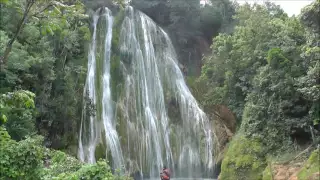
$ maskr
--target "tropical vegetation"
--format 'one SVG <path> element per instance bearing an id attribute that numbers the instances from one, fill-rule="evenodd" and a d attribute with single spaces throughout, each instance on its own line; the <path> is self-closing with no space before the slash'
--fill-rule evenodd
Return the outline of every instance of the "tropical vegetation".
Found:
<path id="1" fill-rule="evenodd" d="M 319 172 L 320 116 L 320 1 L 316 0 L 304 8 L 298 16 L 289 16 L 278 6 L 272 3 L 240 5 L 228 0 L 210 0 L 211 4 L 200 7 L 198 0 L 131 0 L 131 5 L 145 13 L 169 33 L 178 54 L 179 62 L 194 96 L 208 114 L 214 114 L 215 107 L 223 105 L 229 108 L 236 118 L 236 133 L 226 147 L 221 164 L 220 179 L 269 179 L 268 163 L 277 162 L 286 154 L 290 154 L 287 160 L 293 159 L 300 151 L 304 153 L 302 160 L 304 165 L 297 175 L 299 179 L 304 180 Z M 0 0 L 0 175 L 1 179 L 129 179 L 126 175 L 119 175 L 111 169 L 106 160 L 101 159 L 95 164 L 86 164 L 75 158 L 77 153 L 78 132 L 84 103 L 83 97 L 87 68 L 87 58 L 88 44 L 91 38 L 90 11 L 100 6 L 125 6 L 125 1 L 51 0 Z M 119 59 L 115 58 L 111 71 L 117 71 Z M 116 37 L 112 44 L 117 44 Z"/>

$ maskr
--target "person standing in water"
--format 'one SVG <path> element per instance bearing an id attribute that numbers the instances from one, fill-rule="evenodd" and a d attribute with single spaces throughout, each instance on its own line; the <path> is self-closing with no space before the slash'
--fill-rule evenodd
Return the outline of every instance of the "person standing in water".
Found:
<path id="1" fill-rule="evenodd" d="M 170 173 L 169 169 L 165 166 L 164 166 L 161 173 L 160 174 L 161 180 L 170 180 Z"/>

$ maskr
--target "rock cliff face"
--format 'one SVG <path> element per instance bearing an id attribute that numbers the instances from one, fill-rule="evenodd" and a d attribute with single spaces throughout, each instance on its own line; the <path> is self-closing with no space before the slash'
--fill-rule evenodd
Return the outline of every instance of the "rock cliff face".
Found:
<path id="1" fill-rule="evenodd" d="M 191 75 L 200 76 L 201 74 L 202 64 L 203 66 L 202 58 L 210 53 L 210 42 L 206 38 L 199 36 L 195 38 L 194 43 L 194 52 L 192 52 L 193 57 L 192 61 L 194 61 L 190 64 L 185 64 L 188 65 L 190 67 L 191 64 L 192 69 L 193 67 Z"/>
<path id="2" fill-rule="evenodd" d="M 236 118 L 233 112 L 224 105 L 216 105 L 213 109 L 211 116 L 213 120 L 213 127 L 217 137 L 218 143 L 216 143 L 215 151 L 216 151 L 215 159 L 218 164 L 221 163 L 224 154 L 226 149 L 226 145 L 230 142 L 236 130 Z"/>

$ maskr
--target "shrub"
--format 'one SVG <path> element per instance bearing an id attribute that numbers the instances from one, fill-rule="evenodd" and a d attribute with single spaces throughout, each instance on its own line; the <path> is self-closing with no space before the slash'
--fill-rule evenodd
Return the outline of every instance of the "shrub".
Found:
<path id="1" fill-rule="evenodd" d="M 221 175 L 220 173 L 221 180 L 238 179 L 253 179 L 258 180 L 262 179 L 262 173 L 266 166 L 266 162 L 261 143 L 258 139 L 249 139 L 243 136 L 239 136 L 234 138 L 230 145 L 226 154 L 222 162 L 221 171 Z"/>
<path id="2" fill-rule="evenodd" d="M 274 48 L 268 51 L 267 61 L 270 66 L 274 68 L 280 68 L 286 65 L 290 62 L 283 54 L 282 50 L 279 48 Z"/>
<path id="3" fill-rule="evenodd" d="M 35 128 L 35 107 L 34 100 L 35 96 L 32 92 L 22 90 L 18 91 L 12 92 L 0 95 L 0 125 L 4 124 L 8 132 L 12 138 L 16 140 L 20 140 L 34 132 Z"/>
<path id="4" fill-rule="evenodd" d="M 304 180 L 308 179 L 313 176 L 314 173 L 319 172 L 320 168 L 320 149 L 316 149 L 318 150 L 313 151 L 311 155 L 301 170 L 298 174 L 298 179 L 300 180 Z"/>
<path id="5" fill-rule="evenodd" d="M 42 166 L 43 149 L 39 146 L 43 140 L 42 136 L 38 136 L 33 138 L 28 138 L 19 142 L 12 140 L 4 128 L 0 126 L 0 169 L 1 179 L 22 179 L 26 180 L 33 179 L 40 179 L 42 174 L 42 170 L 43 164 Z"/>
<path id="6" fill-rule="evenodd" d="M 42 178 L 45 179 L 51 180 L 54 177 L 58 176 L 59 174 L 66 173 L 71 173 L 76 171 L 80 169 L 82 165 L 82 163 L 74 157 L 70 156 L 63 152 L 62 151 L 52 150 L 47 149 L 46 153 L 47 155 L 47 159 L 46 159 L 48 167 L 44 168 L 45 176 Z"/>
<path id="7" fill-rule="evenodd" d="M 92 180 L 113 179 L 113 176 L 111 172 L 110 168 L 106 162 L 102 160 L 100 160 L 95 164 L 87 164 L 81 167 L 82 168 L 77 171 L 72 173 L 63 173 L 59 175 L 56 179 L 59 180 L 79 180 L 77 179 L 86 180 Z"/>

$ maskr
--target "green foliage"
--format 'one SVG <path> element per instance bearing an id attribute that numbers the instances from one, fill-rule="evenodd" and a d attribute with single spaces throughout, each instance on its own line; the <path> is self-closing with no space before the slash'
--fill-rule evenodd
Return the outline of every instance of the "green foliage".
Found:
<path id="1" fill-rule="evenodd" d="M 44 177 L 43 175 L 42 179 L 53 179 L 53 177 L 57 177 L 59 175 L 63 173 L 71 173 L 76 171 L 80 169 L 83 164 L 80 161 L 73 157 L 68 155 L 65 153 L 60 151 L 52 150 L 47 149 L 45 152 L 46 156 L 46 161 L 45 159 L 47 165 L 44 169 Z"/>
<path id="2" fill-rule="evenodd" d="M 268 64 L 273 68 L 282 68 L 287 65 L 288 65 L 289 60 L 284 56 L 282 50 L 279 48 L 274 48 L 268 51 L 267 60 Z"/>
<path id="3" fill-rule="evenodd" d="M 105 161 L 98 161 L 96 164 L 92 165 L 87 165 L 83 166 L 80 170 L 74 173 L 75 174 L 70 176 L 73 177 L 74 175 L 78 178 L 75 179 L 88 179 L 86 180 L 93 179 L 99 179 L 108 178 L 106 179 L 113 177 L 113 176 L 110 171 L 110 168 Z M 59 178 L 64 176 L 60 174 Z M 63 177 L 62 179 L 64 179 Z"/>
<path id="4" fill-rule="evenodd" d="M 257 5 L 251 6 L 245 5 L 239 7 L 235 16 L 238 23 L 232 35 L 225 34 L 221 34 L 213 39 L 212 51 L 212 55 L 205 58 L 205 63 L 202 69 L 202 74 L 199 81 L 207 81 L 207 86 L 211 86 L 206 93 L 207 98 L 203 100 L 203 104 L 207 106 L 221 103 L 229 106 L 236 114 L 239 119 L 241 119 L 246 96 L 252 91 L 252 81 L 258 69 L 266 64 L 268 56 L 268 50 L 270 49 L 269 53 L 270 57 L 275 58 L 276 52 L 276 48 L 281 49 L 282 55 L 288 53 L 292 57 L 297 58 L 292 54 L 300 54 L 292 44 L 303 42 L 303 29 L 297 20 L 284 17 L 276 17 L 267 6 Z"/>
<path id="5" fill-rule="evenodd" d="M 256 75 L 253 81 L 253 92 L 247 96 L 242 122 L 242 127 L 247 135 L 263 139 L 263 143 L 267 145 L 270 150 L 273 148 L 279 148 L 285 144 L 289 139 L 292 131 L 297 128 L 304 128 L 308 133 L 308 128 L 312 123 L 312 121 L 308 115 L 308 109 L 305 104 L 306 102 L 301 99 L 296 91 L 294 91 L 292 75 L 293 74 L 287 73 L 283 70 L 273 70 L 271 67 L 267 66 L 260 69 L 260 74 Z M 301 104 L 299 106 L 295 104 Z"/>
<path id="6" fill-rule="evenodd" d="M 77 171 L 73 173 L 67 174 L 69 173 L 63 173 L 61 174 L 56 178 L 53 179 L 60 180 L 76 180 L 80 179 L 87 180 L 127 180 L 131 179 L 124 176 L 119 177 L 112 175 L 110 168 L 107 163 L 103 160 L 99 160 L 96 164 L 88 164 L 83 166 Z"/>
<path id="7" fill-rule="evenodd" d="M 307 69 L 305 69 L 306 73 L 302 76 L 296 79 L 295 85 L 297 89 L 297 91 L 301 93 L 303 98 L 312 104 L 309 113 L 315 125 L 317 125 L 320 121 L 320 114 L 318 113 L 320 109 L 320 88 L 319 84 L 320 70 L 320 66 L 319 62 L 320 56 L 320 49 L 318 40 L 320 36 L 319 25 L 318 21 L 319 17 L 320 5 L 320 1 L 318 0 L 305 7 L 299 17 L 302 24 L 304 24 L 306 28 L 306 34 L 307 42 L 302 48 L 302 52 L 301 56 L 308 65 Z"/>
<path id="8" fill-rule="evenodd" d="M 318 61 L 314 67 L 310 67 L 306 75 L 298 78 L 295 83 L 295 87 L 296 87 L 298 92 L 301 93 L 303 98 L 311 103 L 312 103 L 309 113 L 313 121 L 314 125 L 317 125 L 320 121 L 320 116 L 318 112 L 320 111 L 320 107 L 319 103 L 320 99 L 320 86 L 318 80 L 319 82 L 320 72 L 320 64 Z"/>
<path id="9" fill-rule="evenodd" d="M 313 151 L 306 163 L 304 164 L 303 168 L 299 171 L 298 175 L 298 179 L 301 180 L 309 179 L 310 176 L 311 178 L 314 173 L 319 173 L 320 165 L 320 149 L 316 149 L 318 150 Z"/>
<path id="10" fill-rule="evenodd" d="M 0 136 L 1 134 L 0 141 L 0 169 L 1 179 L 39 179 L 42 175 L 42 166 L 43 148 L 40 146 L 43 140 L 43 137 L 38 137 L 28 138 L 19 142 L 9 139 L 7 134 L 3 127 L 0 127 Z"/>
<path id="11" fill-rule="evenodd" d="M 0 121 L 0 125 L 4 124 L 4 125 L 13 139 L 20 140 L 34 132 L 35 126 L 35 107 L 34 100 L 35 94 L 28 91 L 19 90 L 21 91 L 10 92 L 5 94 L 0 94 L 0 115 L 1 113 Z"/>
<path id="12" fill-rule="evenodd" d="M 2 126 L 0 126 L 0 138 L 1 136 L 0 141 L 1 146 L 7 143 L 7 141 L 11 141 L 11 138 L 6 129 Z"/>
<path id="13" fill-rule="evenodd" d="M 47 180 L 56 179 L 72 179 L 76 180 L 81 179 L 89 179 L 87 180 L 95 179 L 100 180 L 104 179 L 113 180 L 131 180 L 127 177 L 122 175 L 113 175 L 110 168 L 104 159 L 99 161 L 95 164 L 84 164 L 75 158 L 64 153 L 65 152 L 47 149 L 42 146 L 43 138 L 42 136 L 28 137 L 27 139 L 17 142 L 12 140 L 4 127 L 0 125 L 0 172 L 1 176 L 0 179 L 24 179 L 28 180 L 35 179 L 42 179 Z"/>
<path id="14" fill-rule="evenodd" d="M 320 16 L 319 14 L 320 10 L 320 2 L 319 0 L 315 0 L 315 1 L 302 9 L 301 13 L 299 16 L 299 18 L 303 24 L 307 27 L 310 32 L 309 33 L 313 34 L 313 37 L 319 37 L 319 26 L 318 20 Z M 316 43 L 316 39 L 313 40 L 315 41 L 312 41 Z"/>
<path id="15" fill-rule="evenodd" d="M 81 115 L 82 105 L 82 95 L 86 72 L 86 44 L 90 37 L 90 33 L 84 6 L 80 1 L 44 1 L 35 1 L 27 15 L 27 21 L 23 22 L 23 27 L 19 33 L 16 40 L 13 44 L 8 59 L 5 70 L 0 73 L 0 92 L 3 93 L 21 89 L 25 89 L 31 91 L 36 94 L 35 105 L 39 113 L 36 119 L 36 126 L 40 133 L 45 136 L 51 146 L 57 148 L 65 148 L 69 145 L 76 142 L 74 136 L 78 129 L 77 125 Z M 2 54 L 6 48 L 8 43 L 14 35 L 22 17 L 25 5 L 23 0 L 13 1 L 1 7 L 0 36 L 0 54 Z M 29 118 L 23 118 L 24 122 Z"/>
<path id="16" fill-rule="evenodd" d="M 5 4 L 6 4 L 10 1 L 8 0 L 1 0 L 0 3 Z"/>
<path id="17" fill-rule="evenodd" d="M 11 25 L 6 27 L 1 25 L 1 27 L 6 29 L 9 28 L 17 28 L 19 25 L 19 23 L 24 23 L 21 25 L 26 25 L 35 23 L 39 23 L 40 27 L 41 27 L 40 31 L 44 36 L 48 33 L 52 35 L 58 32 L 62 32 L 65 28 L 69 28 L 72 26 L 72 22 L 80 21 L 88 18 L 84 13 L 83 4 L 79 1 L 74 1 L 72 5 L 71 5 L 66 1 L 43 0 L 33 1 L 27 1 L 19 0 L 17 1 L 10 1 L 10 3 L 7 3 L 2 11 L 8 12 L 10 16 L 12 13 L 16 17 L 10 17 L 6 16 L 1 20 L 4 24 L 9 22 L 14 23 Z M 29 19 L 32 21 L 28 23 L 26 22 L 21 22 L 17 21 L 20 20 L 24 14 L 25 12 L 28 20 Z M 11 18 L 15 18 L 15 20 L 11 22 Z M 12 29 L 13 32 L 16 29 Z M 28 9 L 26 8 L 30 5 Z"/>
<path id="18" fill-rule="evenodd" d="M 192 60 L 203 53 L 197 49 L 198 41 L 211 42 L 211 37 L 222 31 L 224 32 L 213 39 L 212 54 L 207 56 L 199 79 L 189 79 L 193 92 L 206 110 L 212 110 L 215 105 L 224 104 L 236 113 L 238 119 L 242 119 L 241 132 L 244 137 L 238 137 L 231 144 L 222 166 L 222 177 L 261 179 L 262 171 L 266 165 L 264 152 L 278 152 L 295 141 L 294 132 L 299 131 L 319 137 L 318 131 L 313 130 L 320 121 L 319 111 L 320 107 L 319 66 L 320 51 L 319 44 L 319 0 L 304 8 L 300 16 L 289 18 L 279 7 L 269 3 L 262 5 L 248 5 L 238 6 L 233 20 L 235 6 L 227 0 L 212 0 L 212 6 L 199 7 L 199 0 L 133 0 L 132 4 L 147 14 L 163 27 L 168 30 L 173 39 L 183 64 L 195 64 Z M 5 54 L 8 44 L 12 42 L 6 68 L 0 72 L 0 122 L 1 146 L 0 171 L 8 178 L 26 178 L 30 175 L 41 176 L 40 169 L 46 173 L 45 178 L 94 179 L 112 179 L 117 177 L 112 176 L 106 163 L 101 161 L 94 165 L 82 165 L 79 161 L 59 151 L 46 152 L 50 163 L 43 170 L 41 161 L 43 148 L 30 138 L 17 142 L 11 139 L 19 140 L 32 133 L 36 127 L 45 137 L 49 146 L 56 148 L 68 148 L 75 142 L 82 108 L 83 89 L 86 71 L 86 43 L 91 38 L 84 5 L 79 1 L 55 1 L 49 0 L 29 1 L 21 0 L 11 1 L 1 0 L 0 41 L 0 55 Z M 115 18 L 112 43 L 111 72 L 113 98 L 115 101 L 122 88 L 123 79 L 120 69 L 120 60 L 129 59 L 127 54 L 122 54 L 119 50 L 119 34 L 124 15 L 121 9 Z M 101 28 L 98 33 L 105 34 L 105 29 Z M 31 153 L 23 160 L 24 153 Z M 34 108 L 39 112 L 36 118 Z M 123 5 L 123 0 L 116 3 Z M 8 169 L 9 164 L 15 168 Z M 268 175 L 267 168 L 264 174 Z M 98 40 L 100 44 L 104 40 Z"/>
<path id="19" fill-rule="evenodd" d="M 234 6 L 231 1 L 227 0 L 211 0 L 211 5 L 207 5 L 201 9 L 200 14 L 201 31 L 206 38 L 208 39 L 212 39 L 212 36 L 217 35 L 218 32 L 223 32 L 228 33 L 232 32 L 233 28 L 233 21 L 232 17 L 235 13 L 235 9 Z"/>
<path id="20" fill-rule="evenodd" d="M 172 10 L 170 14 L 170 18 L 171 24 L 168 28 L 175 28 L 175 30 L 173 35 L 176 39 L 179 44 L 187 44 L 189 38 L 198 34 L 198 30 L 200 19 L 200 10 L 199 1 L 197 0 L 176 0 L 174 1 L 169 1 L 168 6 Z M 176 29 L 178 27 L 180 29 Z"/>
<path id="21" fill-rule="evenodd" d="M 238 22 L 232 35 L 222 34 L 214 38 L 212 48 L 212 55 L 206 57 L 201 76 L 196 82 L 196 89 L 202 88 L 203 95 L 199 102 L 204 105 L 206 109 L 211 109 L 217 104 L 226 104 L 242 121 L 241 128 L 246 136 L 261 139 L 263 144 L 271 150 L 276 150 L 285 144 L 290 146 L 295 139 L 293 134 L 298 131 L 310 134 L 310 127 L 319 121 L 319 114 L 315 113 L 319 108 L 319 85 L 318 64 L 315 59 L 320 56 L 314 42 L 316 35 L 310 36 L 296 17 L 288 18 L 279 7 L 267 3 L 263 5 L 245 5 L 238 7 L 235 17 Z"/>
<path id="22" fill-rule="evenodd" d="M 261 143 L 261 141 L 255 138 L 248 138 L 238 135 L 240 136 L 235 137 L 231 143 L 228 149 L 222 162 L 220 178 L 221 180 L 238 179 L 253 179 L 257 180 L 262 179 L 262 172 L 266 166 L 264 146 Z"/>
<path id="23" fill-rule="evenodd" d="M 271 168 L 270 165 L 268 165 L 263 172 L 263 175 L 262 180 L 272 180 Z"/>
<path id="24" fill-rule="evenodd" d="M 289 18 L 280 8 L 268 3 L 264 5 L 255 5 L 251 6 L 248 4 L 238 7 L 235 17 L 236 23 L 235 31 L 231 34 L 223 33 L 213 39 L 212 52 L 210 56 L 205 57 L 205 63 L 202 69 L 201 77 L 193 85 L 193 91 L 204 95 L 199 98 L 200 102 L 208 110 L 218 104 L 225 104 L 241 119 L 240 132 L 244 137 L 236 137 L 231 143 L 222 165 L 221 179 L 261 179 L 264 173 L 264 179 L 271 179 L 270 169 L 265 167 L 265 156 L 270 155 L 285 158 L 285 153 L 294 145 L 311 144 L 311 139 L 316 140 L 320 135 L 317 128 L 320 121 L 319 108 L 320 89 L 319 84 L 319 62 L 320 53 L 317 41 L 320 34 L 318 27 L 319 0 L 304 9 L 299 18 L 293 17 Z M 258 139 L 263 152 L 245 152 L 250 150 L 255 146 L 246 141 Z M 250 158 L 252 154 L 260 160 L 255 172 L 250 162 L 255 162 Z M 244 148 L 236 144 L 243 144 Z M 242 168 L 248 164 L 249 168 Z M 306 138 L 301 140 L 299 136 Z"/>

